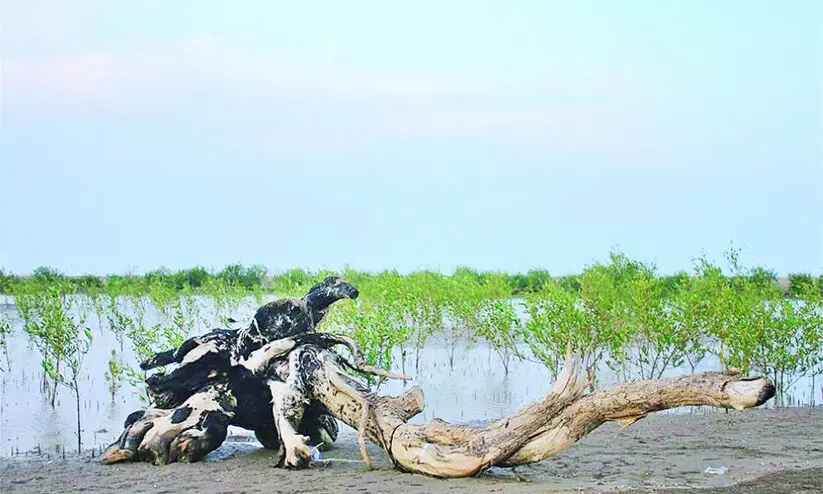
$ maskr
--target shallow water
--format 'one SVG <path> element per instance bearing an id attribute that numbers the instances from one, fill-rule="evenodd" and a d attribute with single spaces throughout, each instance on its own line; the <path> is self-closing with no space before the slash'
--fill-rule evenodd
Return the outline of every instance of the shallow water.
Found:
<path id="1" fill-rule="evenodd" d="M 422 350 L 419 369 L 415 367 L 414 349 L 408 352 L 405 369 L 424 390 L 426 405 L 425 411 L 411 421 L 416 423 L 427 422 L 436 417 L 451 422 L 475 422 L 497 419 L 544 395 L 551 388 L 552 376 L 542 364 L 527 360 L 511 360 L 507 376 L 497 355 L 485 344 L 462 344 L 456 351 L 453 368 L 449 364 L 448 351 L 441 342 L 431 339 Z M 60 387 L 54 409 L 41 390 L 43 375 L 37 350 L 30 347 L 21 329 L 21 321 L 14 317 L 17 332 L 6 342 L 11 369 L 6 368 L 5 357 L 0 356 L 0 364 L 6 370 L 0 374 L 0 456 L 24 455 L 33 451 L 56 452 L 64 448 L 70 451 L 76 448 L 76 422 L 74 396 L 68 388 Z M 83 450 L 106 448 L 121 432 L 125 416 L 143 406 L 139 392 L 124 384 L 112 400 L 104 375 L 111 349 L 121 347 L 107 327 L 102 329 L 93 315 L 88 321 L 94 335 L 94 342 L 84 364 L 84 370 L 80 385 Z M 787 393 L 792 399 L 791 404 L 805 405 L 822 402 L 820 382 L 807 376 L 799 379 Z M 400 394 L 409 384 L 391 380 L 379 386 L 379 392 L 385 394 Z M 616 375 L 604 366 L 598 370 L 599 385 L 606 386 L 616 382 Z M 238 319 L 250 318 L 257 304 L 249 300 L 235 311 Z M 719 362 L 708 357 L 696 370 L 719 370 Z M 714 410 L 706 407 L 693 407 L 674 410 L 667 413 L 691 413 Z M 691 371 L 686 367 L 668 369 L 664 377 L 686 374 Z M 241 437 L 250 435 L 246 430 L 231 428 L 230 434 Z M 0 304 L 0 310 L 15 316 L 14 306 Z M 401 372 L 400 353 L 396 350 L 394 371 Z M 194 331 L 201 333 L 208 329 L 201 326 Z M 524 344 L 522 351 L 529 353 Z M 767 406 L 773 406 L 774 399 Z"/>

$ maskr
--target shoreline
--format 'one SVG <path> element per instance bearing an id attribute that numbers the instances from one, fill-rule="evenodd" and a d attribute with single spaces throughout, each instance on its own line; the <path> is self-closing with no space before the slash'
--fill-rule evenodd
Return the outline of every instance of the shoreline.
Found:
<path id="1" fill-rule="evenodd" d="M 823 442 L 819 441 L 823 424 L 823 406 L 786 409 L 756 409 L 726 414 L 652 415 L 625 429 L 607 423 L 553 459 L 513 469 L 493 468 L 475 478 L 442 480 L 395 471 L 385 454 L 373 444 L 367 447 L 375 469 L 367 471 L 362 463 L 353 429 L 343 428 L 335 449 L 323 454 L 323 461 L 299 472 L 274 468 L 272 453 L 241 437 L 224 443 L 203 462 L 154 466 L 143 462 L 102 466 L 97 459 L 70 456 L 59 460 L 0 458 L 0 492 L 52 492 L 58 482 L 62 491 L 135 492 L 185 491 L 211 493 L 270 492 L 432 492 L 688 492 L 694 489 L 716 493 L 817 492 L 823 490 Z M 808 484 L 816 490 L 804 490 Z"/>

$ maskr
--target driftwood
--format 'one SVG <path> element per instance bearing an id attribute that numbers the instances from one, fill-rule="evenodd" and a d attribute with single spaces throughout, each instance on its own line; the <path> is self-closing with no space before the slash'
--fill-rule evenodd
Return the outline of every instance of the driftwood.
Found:
<path id="1" fill-rule="evenodd" d="M 148 461 L 161 464 L 177 461 L 197 461 L 225 441 L 229 424 L 252 430 L 264 447 L 276 450 L 282 449 L 282 442 L 274 425 L 270 386 L 257 372 L 259 367 L 284 365 L 284 360 L 274 357 L 285 356 L 293 346 L 314 341 L 316 327 L 323 319 L 330 305 L 344 298 L 357 299 L 358 290 L 337 277 L 329 277 L 313 287 L 302 299 L 282 299 L 269 302 L 258 309 L 248 327 L 239 330 L 219 329 L 185 341 L 179 348 L 157 354 L 140 364 L 146 370 L 176 364 L 174 371 L 152 375 L 145 381 L 152 402 L 149 408 L 129 414 L 121 437 L 107 449 L 103 459 L 105 463 L 130 460 Z M 332 446 L 337 437 L 338 427 L 336 420 L 317 407 L 309 407 L 304 409 L 297 431 L 310 438 L 321 450 Z M 260 350 L 271 342 L 278 342 L 267 349 L 282 348 L 280 352 L 270 353 L 264 358 Z"/>
<path id="2" fill-rule="evenodd" d="M 655 411 L 686 405 L 709 405 L 741 410 L 763 404 L 774 396 L 775 388 L 766 377 L 745 378 L 734 372 L 710 372 L 677 378 L 626 383 L 587 394 L 588 381 L 570 352 L 563 371 L 544 399 L 528 405 L 510 415 L 481 428 L 450 424 L 438 419 L 423 425 L 408 424 L 408 420 L 423 410 L 423 391 L 416 385 L 400 396 L 380 396 L 353 375 L 351 371 L 408 379 L 365 365 L 353 340 L 340 336 L 311 331 L 289 332 L 287 336 L 260 345 L 235 359 L 228 370 L 218 371 L 217 375 L 241 376 L 240 380 L 216 378 L 172 407 L 152 408 L 131 415 L 121 438 L 107 449 L 103 462 L 110 463 L 127 460 L 140 460 L 164 463 L 175 461 L 197 461 L 224 441 L 228 424 L 241 424 L 256 432 L 264 446 L 278 451 L 278 466 L 303 468 L 311 464 L 311 450 L 322 442 L 333 442 L 337 432 L 335 418 L 357 430 L 364 462 L 371 465 L 364 446 L 366 439 L 379 445 L 399 469 L 440 477 L 462 477 L 476 475 L 491 466 L 507 467 L 540 461 L 553 456 L 605 422 L 612 420 L 627 426 Z M 261 399 L 253 400 L 238 391 L 252 386 L 257 390 L 265 390 L 267 413 L 259 409 Z M 345 345 L 352 357 L 351 362 L 333 349 L 338 345 Z M 240 410 L 245 407 L 254 408 L 254 413 Z M 252 416 L 264 422 L 248 422 Z"/>

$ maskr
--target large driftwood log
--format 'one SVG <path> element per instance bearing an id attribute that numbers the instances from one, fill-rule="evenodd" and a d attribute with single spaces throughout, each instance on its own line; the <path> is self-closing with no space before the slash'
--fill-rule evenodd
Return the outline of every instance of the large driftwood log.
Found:
<path id="1" fill-rule="evenodd" d="M 378 396 L 346 373 L 339 356 L 329 350 L 311 346 L 295 348 L 290 356 L 289 373 L 299 372 L 304 380 L 300 387 L 276 385 L 299 400 L 319 402 L 331 414 L 381 446 L 399 469 L 440 477 L 462 477 L 474 475 L 491 466 L 512 466 L 540 461 L 558 453 L 606 421 L 616 421 L 628 425 L 652 412 L 685 405 L 710 405 L 741 410 L 761 405 L 774 396 L 775 388 L 767 378 L 744 378 L 735 372 L 711 372 L 671 379 L 627 383 L 585 395 L 588 382 L 580 376 L 577 364 L 568 356 L 564 370 L 550 392 L 540 401 L 526 406 L 514 413 L 482 428 L 454 425 L 437 419 L 425 425 L 408 424 L 407 420 L 423 410 L 423 393 L 417 386 L 398 397 Z M 274 410 L 286 448 L 294 448 L 290 458 L 297 458 L 290 466 L 304 465 L 305 440 L 288 430 L 289 416 Z"/>
<path id="2" fill-rule="evenodd" d="M 507 467 L 540 461 L 555 455 L 607 421 L 615 421 L 627 426 L 655 411 L 687 405 L 709 405 L 740 410 L 761 405 L 774 396 L 775 388 L 766 377 L 745 378 L 734 372 L 711 372 L 671 379 L 631 382 L 585 394 L 590 384 L 569 351 L 562 373 L 544 398 L 482 428 L 451 424 L 438 419 L 420 426 L 407 422 L 424 409 L 423 391 L 416 385 L 400 396 L 379 396 L 351 373 L 375 374 L 388 378 L 409 379 L 366 365 L 353 339 L 314 331 L 329 305 L 340 298 L 356 298 L 356 290 L 338 279 L 328 278 L 301 300 L 274 301 L 260 309 L 251 328 L 238 332 L 220 330 L 187 341 L 178 350 L 157 354 L 144 368 L 177 363 L 178 367 L 170 374 L 152 376 L 147 382 L 156 402 L 150 408 L 130 415 L 120 438 L 105 451 L 103 463 L 141 460 L 158 464 L 197 461 L 224 442 L 229 424 L 253 430 L 265 447 L 278 451 L 276 465 L 298 469 L 310 465 L 312 447 L 329 447 L 337 437 L 336 418 L 358 431 L 358 440 L 365 464 L 371 465 L 364 443 L 367 439 L 379 445 L 399 469 L 439 477 L 462 477 L 476 475 L 491 466 Z M 348 348 L 351 361 L 332 349 L 340 344 Z"/>
<path id="3" fill-rule="evenodd" d="M 360 437 L 378 444 L 399 469 L 440 477 L 461 477 L 474 475 L 491 466 L 507 467 L 540 461 L 557 454 L 606 421 L 615 421 L 626 426 L 654 411 L 686 405 L 709 405 L 740 410 L 761 405 L 774 396 L 774 386 L 766 377 L 745 378 L 734 372 L 710 372 L 671 379 L 631 382 L 585 394 L 588 384 L 575 360 L 568 356 L 563 372 L 544 398 L 482 428 L 451 424 L 437 419 L 425 425 L 407 424 L 408 420 L 422 411 L 424 406 L 422 390 L 416 385 L 401 396 L 380 396 L 349 373 L 353 370 L 396 378 L 406 378 L 364 365 L 353 341 L 345 337 L 313 332 L 277 340 L 262 346 L 238 364 L 256 378 L 260 378 L 270 390 L 272 415 L 272 436 L 277 437 L 278 465 L 297 469 L 310 464 L 312 440 L 301 427 L 306 412 L 334 416 L 359 432 Z M 236 400 L 228 388 L 207 388 L 173 410 L 150 409 L 131 423 L 118 441 L 107 450 L 104 461 L 109 463 L 133 459 L 163 463 L 171 461 L 195 461 L 219 445 L 236 409 Z M 339 344 L 347 345 L 355 359 L 351 364 L 330 348 Z M 361 448 L 365 461 L 369 463 L 365 448 Z"/>

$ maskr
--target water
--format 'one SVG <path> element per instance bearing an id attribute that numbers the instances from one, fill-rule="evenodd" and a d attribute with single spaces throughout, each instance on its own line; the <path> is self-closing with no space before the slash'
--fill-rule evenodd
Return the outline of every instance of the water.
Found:
<path id="1" fill-rule="evenodd" d="M 432 338 L 422 350 L 419 368 L 415 368 L 414 349 L 408 350 L 405 369 L 424 390 L 426 406 L 424 412 L 411 420 L 415 423 L 427 422 L 435 418 L 460 423 L 481 422 L 499 418 L 544 395 L 550 390 L 553 377 L 543 365 L 529 360 L 511 360 L 507 376 L 496 353 L 485 344 L 461 344 L 456 351 L 453 368 L 449 366 L 448 349 L 440 342 Z M 76 424 L 74 395 L 67 387 L 59 388 L 55 409 L 41 390 L 43 375 L 37 350 L 29 347 L 13 306 L 0 300 L 0 310 L 12 315 L 17 330 L 7 343 L 11 368 L 0 374 L 0 457 L 35 451 L 56 452 L 64 448 L 71 452 L 76 446 Z M 111 349 L 121 347 L 107 327 L 100 329 L 96 316 L 87 321 L 93 330 L 94 342 L 86 358 L 80 383 L 83 450 L 105 448 L 121 434 L 124 419 L 131 412 L 144 406 L 137 391 L 125 383 L 112 399 L 104 377 Z M 791 404 L 805 405 L 822 402 L 819 379 L 813 382 L 811 376 L 803 376 L 787 393 Z M 399 381 L 388 381 L 379 387 L 381 394 L 400 394 L 410 385 Z M 603 365 L 598 371 L 599 385 L 605 386 L 616 383 L 618 377 Z M 250 299 L 235 312 L 238 319 L 250 318 L 258 303 Z M 695 371 L 718 370 L 720 366 L 716 359 L 707 357 Z M 674 409 L 667 413 L 690 413 L 713 410 L 709 406 Z M 690 373 L 689 367 L 670 368 L 663 377 L 677 376 Z M 247 431 L 231 427 L 230 434 L 239 439 L 249 435 Z M 394 372 L 401 372 L 400 351 L 396 349 Z M 208 330 L 202 322 L 195 331 L 199 334 Z M 0 365 L 6 369 L 5 356 L 0 356 Z M 205 307 L 202 316 L 214 308 Z M 524 344 L 520 350 L 529 354 Z M 134 356 L 125 355 L 134 363 Z M 159 318 L 155 312 L 149 318 Z M 765 406 L 773 406 L 773 399 Z M 200 304 L 208 305 L 205 298 Z"/>

